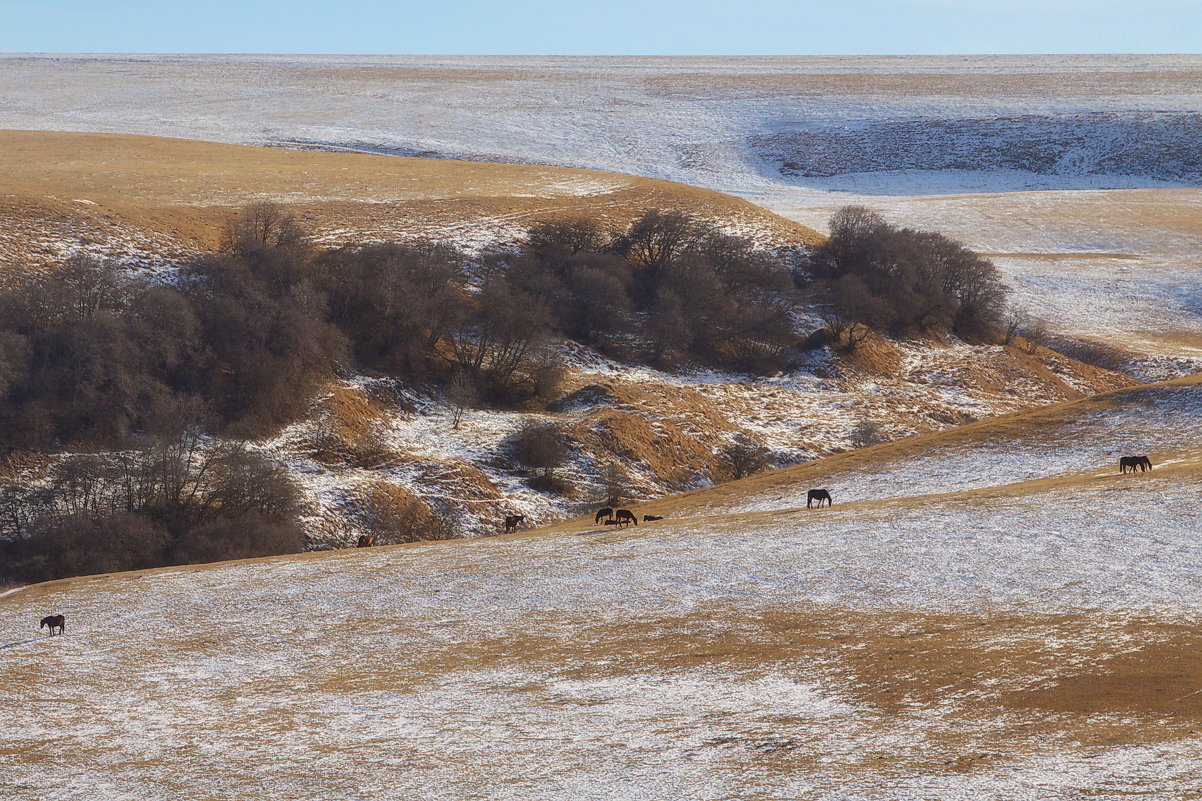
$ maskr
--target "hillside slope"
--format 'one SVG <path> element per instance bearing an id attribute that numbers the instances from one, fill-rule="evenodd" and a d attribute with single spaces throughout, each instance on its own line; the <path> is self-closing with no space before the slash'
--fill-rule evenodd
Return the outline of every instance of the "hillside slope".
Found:
<path id="1" fill-rule="evenodd" d="M 1194 380 L 1125 391 L 818 462 L 657 506 L 669 519 L 622 532 L 582 525 L 491 539 L 278 558 L 76 579 L 35 586 L 0 598 L 0 694 L 12 720 L 0 733 L 0 791 L 58 800 L 98 792 L 113 798 L 291 797 L 616 798 L 1008 799 L 1189 797 L 1202 780 L 1202 673 L 1196 657 L 1202 590 L 1196 534 L 1202 511 L 1202 382 Z M 799 490 L 850 469 L 858 471 L 863 499 L 818 512 L 794 508 Z M 928 473 L 922 454 L 957 459 L 958 474 L 981 477 L 976 489 L 939 494 L 947 485 Z M 1153 472 L 1118 476 L 1108 450 L 1138 447 L 1157 454 Z M 68 615 L 66 637 L 35 636 L 37 618 L 57 611 Z M 1015 462 L 1031 471 L 996 469 L 1009 437 Z"/>
<path id="2" fill-rule="evenodd" d="M 605 58 L 396 56 L 2 55 L 0 127 L 164 135 L 229 142 L 592 168 L 678 181 L 734 194 L 821 232 L 835 208 L 854 202 L 877 209 L 899 224 L 940 231 L 998 259 L 1025 306 L 1057 332 L 1127 350 L 1125 368 L 1150 381 L 1202 371 L 1202 303 L 1197 295 L 1197 254 L 1202 247 L 1202 152 L 1197 145 L 1202 109 L 1202 58 L 1197 55 L 1058 55 L 1026 56 Z"/>
<path id="3" fill-rule="evenodd" d="M 409 493 L 461 519 L 463 534 L 494 534 L 499 520 L 513 510 L 540 524 L 571 514 L 607 495 L 605 477 L 617 473 L 631 497 L 643 498 L 705 486 L 722 477 L 718 453 L 739 434 L 764 447 L 778 465 L 1123 386 L 1131 380 L 1040 349 L 876 340 L 851 357 L 816 350 L 791 374 L 768 378 L 693 372 L 677 375 L 610 361 L 579 347 L 566 347 L 564 396 L 549 414 L 470 411 L 462 428 L 453 426 L 444 398 L 424 388 L 351 375 L 317 400 L 305 419 L 257 447 L 285 460 L 304 487 L 313 546 L 343 546 L 358 536 L 365 493 Z M 467 246 L 506 240 L 545 215 L 584 214 L 620 226 L 646 207 L 684 208 L 774 245 L 815 243 L 817 233 L 730 196 L 673 183 L 579 170 L 248 147 L 136 136 L 0 132 L 0 222 L 0 272 L 31 270 L 80 249 L 152 268 L 212 246 L 234 207 L 264 197 L 285 204 L 322 245 L 427 235 Z M 531 421 L 563 425 L 574 445 L 564 472 L 572 490 L 562 497 L 532 490 L 512 455 L 511 436 Z"/>
<path id="4" fill-rule="evenodd" d="M 511 240 L 541 218 L 585 214 L 618 229 L 647 208 L 677 208 L 719 221 L 733 231 L 779 244 L 806 244 L 820 240 L 819 234 L 737 198 L 681 184 L 596 171 L 347 153 L 312 152 L 138 136 L 0 131 L 0 270 L 47 264 L 79 251 L 113 256 L 136 265 L 153 266 L 216 246 L 221 228 L 233 210 L 260 199 L 279 203 L 297 216 L 320 244 L 353 244 L 420 237 L 451 240 L 464 247 Z"/>
<path id="5" fill-rule="evenodd" d="M 307 419 L 258 446 L 286 463 L 305 488 L 315 542 L 323 546 L 346 545 L 358 534 L 355 510 L 364 494 L 383 484 L 399 487 L 438 508 L 453 511 L 469 535 L 494 534 L 505 514 L 522 513 L 530 524 L 541 525 L 604 502 L 616 473 L 626 498 L 643 499 L 708 486 L 723 479 L 721 451 L 738 437 L 763 449 L 775 465 L 787 465 L 879 442 L 947 429 L 963 423 L 1133 385 L 1130 377 L 1084 365 L 1042 348 L 1031 354 L 1018 347 L 875 339 L 851 356 L 818 350 L 795 372 L 767 378 L 709 372 L 676 374 L 611 361 L 581 347 L 567 347 L 564 397 L 545 413 L 469 410 L 457 428 L 443 398 L 371 379 L 348 380 L 317 401 Z M 512 452 L 512 436 L 531 423 L 553 423 L 568 435 L 572 452 L 559 473 L 572 489 L 564 496 L 533 490 Z M 335 436 L 337 454 L 329 452 L 330 432 Z"/>

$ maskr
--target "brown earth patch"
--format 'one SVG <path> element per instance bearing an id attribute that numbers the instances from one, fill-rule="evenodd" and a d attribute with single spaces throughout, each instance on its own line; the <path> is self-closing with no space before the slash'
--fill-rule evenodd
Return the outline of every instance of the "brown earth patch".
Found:
<path id="1" fill-rule="evenodd" d="M 939 714 L 948 728 L 929 734 L 922 747 L 946 753 L 939 769 L 955 771 L 968 767 L 979 752 L 1020 749 L 1024 741 L 1051 736 L 1094 747 L 1174 740 L 1202 730 L 1202 661 L 1193 657 L 1202 646 L 1198 627 L 1152 619 L 1082 614 L 1031 614 L 1007 612 L 980 615 L 853 610 L 841 608 L 801 606 L 794 608 L 744 609 L 706 608 L 684 617 L 652 618 L 612 627 L 599 620 L 558 635 L 486 637 L 465 644 L 453 654 L 431 650 L 404 676 L 404 684 L 444 681 L 448 673 L 503 669 L 583 681 L 702 672 L 752 679 L 776 675 L 818 685 L 857 707 L 866 716 L 894 717 Z M 328 676 L 322 689 L 344 690 L 359 684 L 357 677 Z"/>
<path id="2" fill-rule="evenodd" d="M 393 412 L 377 399 L 370 396 L 359 387 L 338 387 L 319 403 L 314 416 L 316 421 L 310 444 L 315 459 L 327 465 L 350 463 L 358 465 L 381 462 L 388 457 L 388 450 L 381 439 L 382 430 L 392 418 Z"/>

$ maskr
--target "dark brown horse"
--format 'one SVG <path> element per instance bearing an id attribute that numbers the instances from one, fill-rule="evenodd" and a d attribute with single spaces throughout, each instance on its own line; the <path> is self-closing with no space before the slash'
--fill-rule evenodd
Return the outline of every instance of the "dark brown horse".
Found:
<path id="1" fill-rule="evenodd" d="M 359 536 L 357 542 L 357 547 L 361 548 L 368 547 L 372 547 L 374 543 L 374 535 L 363 534 Z"/>
<path id="2" fill-rule="evenodd" d="M 511 515 L 504 518 L 504 533 L 514 533 L 525 520 L 524 515 Z"/>
<path id="3" fill-rule="evenodd" d="M 632 523 L 637 526 L 638 522 L 637 517 L 634 513 L 627 509 L 620 509 L 615 511 L 614 516 L 618 523 L 625 525 L 625 524 Z"/>
<path id="4" fill-rule="evenodd" d="M 817 507 L 821 508 L 824 500 L 829 508 L 832 504 L 832 499 L 828 489 L 810 489 L 807 494 L 807 508 L 812 508 L 812 503 L 817 500 Z"/>
<path id="5" fill-rule="evenodd" d="M 1152 469 L 1152 465 L 1148 456 L 1125 456 L 1120 458 L 1120 473 L 1125 474 L 1129 468 L 1132 473 L 1136 472 L 1137 468 L 1140 472 Z"/>
<path id="6" fill-rule="evenodd" d="M 596 526 L 603 518 L 607 519 L 612 517 L 614 513 L 613 509 L 609 507 L 606 507 L 601 509 L 596 513 L 594 523 Z"/>
<path id="7" fill-rule="evenodd" d="M 59 631 L 59 634 L 65 634 L 65 618 L 62 614 L 44 617 L 41 621 L 39 629 L 49 627 L 50 632 L 50 636 L 54 636 L 56 627 Z"/>
<path id="8" fill-rule="evenodd" d="M 646 522 L 656 521 L 664 519 L 663 516 L 644 514 L 643 517 L 643 521 Z"/>

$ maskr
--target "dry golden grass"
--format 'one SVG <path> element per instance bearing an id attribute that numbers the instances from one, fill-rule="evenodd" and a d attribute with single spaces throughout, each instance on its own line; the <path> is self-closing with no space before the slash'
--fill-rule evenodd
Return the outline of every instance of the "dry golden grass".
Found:
<path id="1" fill-rule="evenodd" d="M 380 460 L 387 455 L 380 435 L 394 413 L 378 399 L 371 397 L 359 387 L 338 386 L 318 403 L 311 416 L 315 421 L 309 444 L 316 459 L 324 464 L 361 463 Z"/>
<path id="2" fill-rule="evenodd" d="M 64 245 L 106 244 L 123 237 L 139 243 L 142 250 L 167 257 L 214 246 L 231 209 L 266 198 L 286 206 L 302 220 L 305 228 L 323 241 L 336 242 L 415 236 L 456 237 L 483 230 L 504 235 L 543 218 L 585 214 L 613 227 L 623 226 L 646 207 L 679 208 L 764 234 L 781 243 L 812 243 L 822 238 L 813 231 L 732 196 L 681 184 L 588 170 L 253 147 L 144 136 L 13 131 L 0 131 L 0 229 L 9 231 L 0 243 L 0 263 L 53 261 Z"/>

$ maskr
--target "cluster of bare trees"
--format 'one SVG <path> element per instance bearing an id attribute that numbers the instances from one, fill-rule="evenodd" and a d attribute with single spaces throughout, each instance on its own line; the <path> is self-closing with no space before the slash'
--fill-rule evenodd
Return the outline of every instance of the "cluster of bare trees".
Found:
<path id="1" fill-rule="evenodd" d="M 669 368 L 692 363 L 769 373 L 787 366 L 788 352 L 797 339 L 789 315 L 797 300 L 788 266 L 780 256 L 756 247 L 750 240 L 725 233 L 714 224 L 679 211 L 648 210 L 622 231 L 608 232 L 588 219 L 545 222 L 530 229 L 524 248 L 497 261 L 496 269 L 508 272 L 530 297 L 544 301 L 562 335 L 625 358 L 655 362 Z"/>
<path id="2" fill-rule="evenodd" d="M 962 336 L 993 339 L 1004 326 L 1007 291 L 995 264 L 940 234 L 893 226 L 878 214 L 861 207 L 848 206 L 832 216 L 829 239 L 809 253 L 801 266 L 813 298 L 833 335 L 853 347 L 872 329 L 897 333 L 908 331 L 951 331 Z"/>
<path id="3" fill-rule="evenodd" d="M 458 419 L 476 405 L 523 407 L 553 401 L 562 378 L 556 343 L 573 339 L 619 358 L 675 367 L 693 363 L 758 373 L 787 369 L 799 340 L 793 317 L 808 301 L 821 310 L 834 336 L 851 346 L 869 330 L 942 329 L 973 336 L 1004 328 L 1005 290 L 993 264 L 938 234 L 894 227 L 868 210 L 851 206 L 834 215 L 830 240 L 806 254 L 771 252 L 680 211 L 647 210 L 623 230 L 608 230 L 590 219 L 565 219 L 533 225 L 520 245 L 470 257 L 450 245 L 428 242 L 389 243 L 321 250 L 311 245 L 294 219 L 270 204 L 257 204 L 230 220 L 218 251 L 180 265 L 173 282 L 135 279 L 111 263 L 80 255 L 47 275 L 26 277 L 0 288 L 0 452 L 82 452 L 55 465 L 51 489 L 4 488 L 0 539 L 31 573 L 62 574 L 78 567 L 48 562 L 55 551 L 98 560 L 98 548 L 124 567 L 296 548 L 295 510 L 277 469 L 241 449 L 200 446 L 202 431 L 230 439 L 264 435 L 303 416 L 318 388 L 344 366 L 443 390 Z M 561 436 L 531 429 L 515 445 L 534 482 L 552 487 L 566 446 Z M 760 470 L 767 457 L 747 443 L 734 443 L 723 456 L 733 477 Z"/>
<path id="4" fill-rule="evenodd" d="M 34 581 L 82 573 L 103 572 L 300 551 L 304 541 L 297 521 L 299 492 L 283 467 L 235 442 L 214 443 L 193 427 L 177 437 L 149 436 L 121 451 L 20 462 L 11 458 L 0 476 L 0 551 L 6 579 Z"/>

